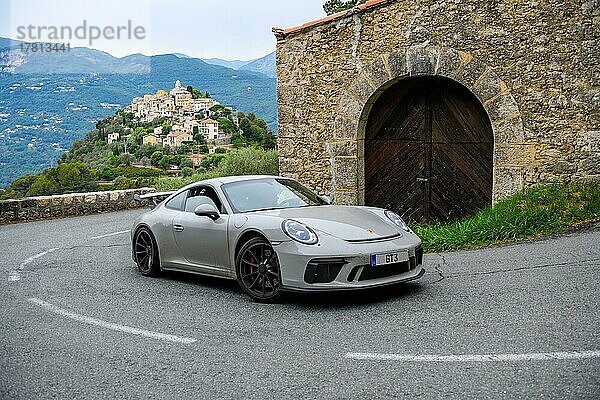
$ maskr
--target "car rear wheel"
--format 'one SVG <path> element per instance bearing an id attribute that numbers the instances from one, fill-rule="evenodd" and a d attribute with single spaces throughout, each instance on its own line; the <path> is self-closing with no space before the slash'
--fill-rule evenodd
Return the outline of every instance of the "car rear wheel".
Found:
<path id="1" fill-rule="evenodd" d="M 277 255 L 268 241 L 263 238 L 253 238 L 244 244 L 240 250 L 236 258 L 236 270 L 239 283 L 243 291 L 256 301 L 261 302 L 269 303 L 278 301 L 281 296 L 281 274 L 280 267 Z"/>
<path id="2" fill-rule="evenodd" d="M 141 273 L 146 276 L 155 276 L 159 274 L 160 270 L 160 262 L 158 254 L 158 248 L 152 232 L 147 227 L 141 227 L 136 233 L 134 239 L 134 243 L 135 261 Z"/>

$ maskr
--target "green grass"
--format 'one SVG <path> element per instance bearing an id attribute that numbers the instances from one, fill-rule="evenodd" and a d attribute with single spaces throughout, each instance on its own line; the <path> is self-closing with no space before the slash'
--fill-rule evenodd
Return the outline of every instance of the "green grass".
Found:
<path id="1" fill-rule="evenodd" d="M 472 216 L 452 223 L 417 224 L 412 229 L 421 237 L 425 252 L 439 252 L 478 248 L 494 244 L 511 242 L 526 238 L 557 233 L 596 219 L 600 218 L 600 183 L 571 183 L 569 184 L 556 184 L 540 185 L 501 201 L 494 205 L 486 208 Z"/>

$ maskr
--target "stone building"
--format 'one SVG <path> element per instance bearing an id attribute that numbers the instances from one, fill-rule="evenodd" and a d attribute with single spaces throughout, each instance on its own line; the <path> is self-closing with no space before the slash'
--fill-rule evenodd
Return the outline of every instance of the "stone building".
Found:
<path id="1" fill-rule="evenodd" d="M 290 29 L 273 28 L 277 41 L 277 57 L 280 173 L 296 178 L 321 193 L 333 195 L 337 204 L 366 204 L 391 208 L 414 220 L 425 217 L 445 219 L 466 214 L 536 183 L 550 181 L 599 180 L 600 168 L 600 0 L 568 0 L 372 0 L 353 9 Z"/>

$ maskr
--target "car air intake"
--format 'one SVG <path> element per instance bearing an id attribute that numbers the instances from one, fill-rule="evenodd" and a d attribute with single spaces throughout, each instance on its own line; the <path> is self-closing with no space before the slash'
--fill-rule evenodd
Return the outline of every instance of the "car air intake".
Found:
<path id="1" fill-rule="evenodd" d="M 346 261 L 342 259 L 315 259 L 310 261 L 307 265 L 304 276 L 304 281 L 309 284 L 318 283 L 331 283 L 338 275 Z"/>
<path id="2" fill-rule="evenodd" d="M 392 276 L 404 273 L 409 272 L 411 268 L 411 263 L 408 261 L 404 262 L 372 267 L 371 265 L 365 265 L 360 275 L 358 280 L 360 281 L 383 278 Z"/>

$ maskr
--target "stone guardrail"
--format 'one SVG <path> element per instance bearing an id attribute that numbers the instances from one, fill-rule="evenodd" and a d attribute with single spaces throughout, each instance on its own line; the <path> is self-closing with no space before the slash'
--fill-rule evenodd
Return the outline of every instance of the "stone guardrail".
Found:
<path id="1" fill-rule="evenodd" d="M 157 191 L 152 188 L 135 189 L 99 192 L 79 193 L 34 197 L 0 201 L 0 225 L 38 220 L 77 216 L 113 211 L 137 208 L 149 206 L 149 200 L 136 201 L 132 198 L 136 194 L 144 194 Z"/>

